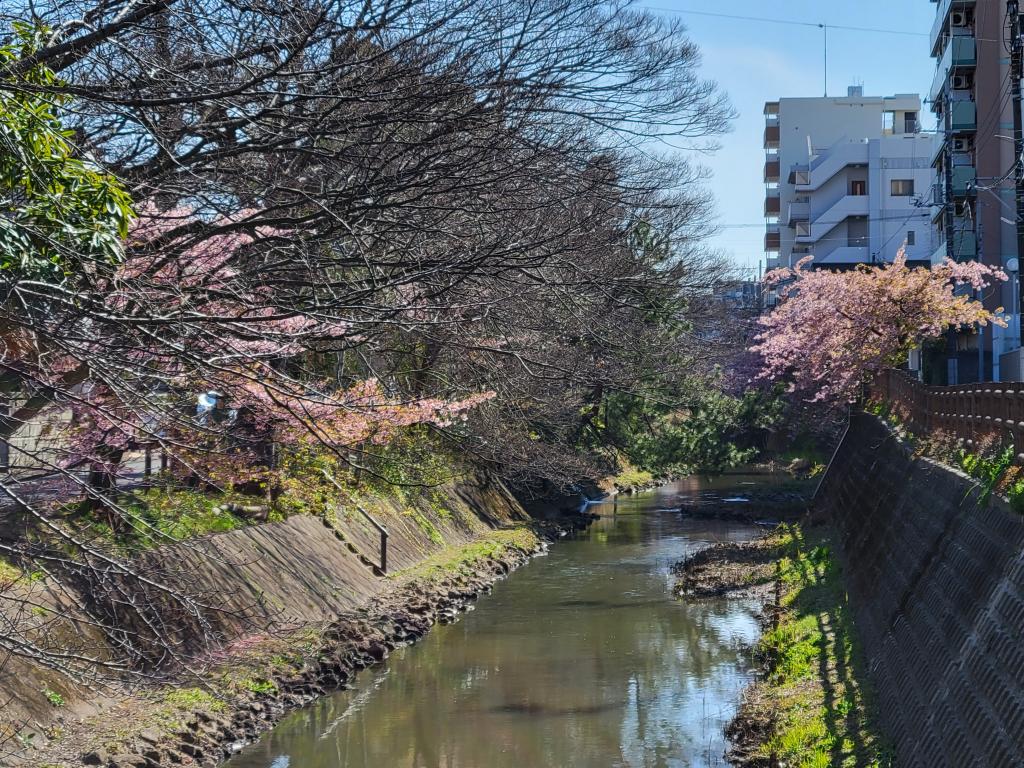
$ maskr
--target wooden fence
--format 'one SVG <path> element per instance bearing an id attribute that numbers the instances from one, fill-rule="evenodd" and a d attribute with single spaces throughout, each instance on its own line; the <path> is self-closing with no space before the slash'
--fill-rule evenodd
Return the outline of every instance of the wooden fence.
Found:
<path id="1" fill-rule="evenodd" d="M 1024 452 L 1024 382 L 987 382 L 945 387 L 927 387 L 905 371 L 891 370 L 879 376 L 869 390 L 870 399 L 886 401 L 910 429 L 917 434 L 932 434 L 943 432 L 961 439 L 972 445 L 981 440 L 1013 444 L 1019 452 Z M 1018 460 L 1024 462 L 1024 453 L 1019 453 Z"/>

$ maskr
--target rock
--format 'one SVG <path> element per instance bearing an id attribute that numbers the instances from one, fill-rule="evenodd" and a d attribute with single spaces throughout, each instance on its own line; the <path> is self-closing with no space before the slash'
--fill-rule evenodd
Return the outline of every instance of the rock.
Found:
<path id="1" fill-rule="evenodd" d="M 111 757 L 108 764 L 109 768 L 146 768 L 146 760 L 142 756 L 123 753 Z"/>
<path id="2" fill-rule="evenodd" d="M 812 462 L 806 458 L 796 458 L 787 466 L 787 471 L 794 474 L 807 472 L 813 467 Z"/>
<path id="3" fill-rule="evenodd" d="M 161 735 L 155 728 L 146 728 L 138 734 L 139 739 L 152 745 L 158 745 L 161 741 Z"/>
<path id="4" fill-rule="evenodd" d="M 201 748 L 192 744 L 184 743 L 179 746 L 180 751 L 196 760 L 201 760 L 204 754 Z"/>
<path id="5" fill-rule="evenodd" d="M 109 755 L 107 751 L 101 747 L 83 755 L 81 759 L 84 765 L 97 766 L 106 765 L 109 760 Z"/>

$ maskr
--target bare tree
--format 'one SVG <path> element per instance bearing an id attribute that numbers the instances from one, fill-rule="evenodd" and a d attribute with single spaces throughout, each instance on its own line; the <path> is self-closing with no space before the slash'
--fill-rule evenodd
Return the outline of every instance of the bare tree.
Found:
<path id="1" fill-rule="evenodd" d="M 0 385 L 15 407 L 0 420 L 0 440 L 44 419 L 65 436 L 51 453 L 23 447 L 23 462 L 81 492 L 116 525 L 142 525 L 120 502 L 116 480 L 127 451 L 158 444 L 181 476 L 212 483 L 209 467 L 228 462 L 273 469 L 273 442 L 311 441 L 336 454 L 339 463 L 413 411 L 408 423 L 449 424 L 451 415 L 486 402 L 457 437 L 509 476 L 564 482 L 593 465 L 575 449 L 605 391 L 644 391 L 647 381 L 714 365 L 713 348 L 695 331 L 708 319 L 707 284 L 724 266 L 703 249 L 709 214 L 700 170 L 664 144 L 707 148 L 732 115 L 721 93 L 699 75 L 699 53 L 682 28 L 618 0 L 298 0 L 75 0 L 33 3 L 3 16 L 38 25 L 37 42 L 2 64 L 0 90 L 48 101 L 73 133 L 76 153 L 123 184 L 138 212 L 120 259 L 86 258 L 64 243 L 65 267 L 45 274 L 14 269 L 0 275 L 0 322 L 7 348 L 0 357 Z M 163 618 L 176 611 L 201 618 L 217 607 L 77 536 L 74 518 L 55 521 L 51 506 L 0 479 L 27 526 L 47 531 L 42 544 L 0 539 L 0 551 L 21 563 L 43 563 L 62 583 L 87 583 L 96 600 L 81 607 L 127 660 L 120 668 L 186 663 Z M 13 630 L 0 632 L 2 646 L 66 669 L 60 655 Z M 210 390 L 235 406 L 231 419 L 196 418 L 194 393 Z M 640 232 L 662 240 L 656 259 L 636 239 Z M 118 627 L 137 627 L 129 642 Z"/>

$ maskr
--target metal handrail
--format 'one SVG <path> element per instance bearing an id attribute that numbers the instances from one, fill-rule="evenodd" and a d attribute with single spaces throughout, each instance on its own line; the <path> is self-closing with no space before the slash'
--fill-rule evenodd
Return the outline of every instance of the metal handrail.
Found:
<path id="1" fill-rule="evenodd" d="M 381 524 L 371 515 L 357 503 L 353 503 L 355 507 L 372 526 L 379 532 L 380 538 L 380 569 L 385 575 L 387 572 L 387 554 L 389 533 L 386 527 Z M 338 483 L 326 470 L 321 470 L 324 477 L 340 491 L 345 492 L 345 488 Z"/>

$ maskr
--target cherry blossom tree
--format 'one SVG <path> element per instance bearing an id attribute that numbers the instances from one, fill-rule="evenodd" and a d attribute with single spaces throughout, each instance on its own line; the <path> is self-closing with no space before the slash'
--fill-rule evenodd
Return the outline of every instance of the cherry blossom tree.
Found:
<path id="1" fill-rule="evenodd" d="M 968 329 L 976 325 L 1005 324 L 998 311 L 989 311 L 977 297 L 997 281 L 1007 280 L 1005 273 L 977 262 L 958 263 L 950 260 L 930 268 L 910 268 L 902 251 L 891 265 L 863 266 L 846 272 L 811 268 L 811 257 L 803 259 L 792 269 L 775 270 L 766 276 L 766 285 L 777 290 L 782 304 L 762 317 L 753 351 L 760 356 L 762 366 L 757 378 L 787 382 L 791 390 L 813 401 L 846 402 L 856 398 L 862 383 L 885 368 L 904 364 L 911 349 L 925 341 L 936 339 L 950 329 Z"/>

